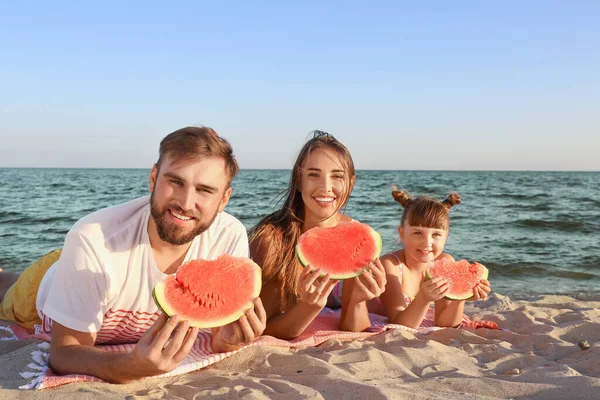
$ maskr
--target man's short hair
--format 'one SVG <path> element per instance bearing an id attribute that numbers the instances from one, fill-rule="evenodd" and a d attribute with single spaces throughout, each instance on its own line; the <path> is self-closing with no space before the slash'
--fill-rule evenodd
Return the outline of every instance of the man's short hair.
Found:
<path id="1" fill-rule="evenodd" d="M 217 134 L 212 128 L 201 126 L 189 126 L 173 132 L 168 135 L 161 141 L 159 149 L 159 158 L 156 165 L 160 169 L 161 164 L 165 159 L 170 158 L 175 162 L 190 161 L 194 159 L 214 157 L 221 158 L 225 161 L 225 167 L 228 177 L 228 187 L 239 170 L 238 164 L 233 153 L 233 149 L 228 141 Z"/>

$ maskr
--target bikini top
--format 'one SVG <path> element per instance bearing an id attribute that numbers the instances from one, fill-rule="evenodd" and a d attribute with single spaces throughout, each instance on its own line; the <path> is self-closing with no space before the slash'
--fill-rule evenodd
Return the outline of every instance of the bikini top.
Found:
<path id="1" fill-rule="evenodd" d="M 392 253 L 387 253 L 393 256 L 398 260 L 400 267 L 400 277 L 402 277 L 403 271 L 402 262 L 400 258 L 396 254 Z M 403 294 L 403 295 L 405 302 L 407 306 L 414 300 L 415 296 L 409 296 L 404 293 Z"/>

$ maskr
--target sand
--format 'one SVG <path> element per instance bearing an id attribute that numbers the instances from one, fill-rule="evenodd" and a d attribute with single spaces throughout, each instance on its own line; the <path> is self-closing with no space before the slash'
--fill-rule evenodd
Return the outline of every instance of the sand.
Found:
<path id="1" fill-rule="evenodd" d="M 29 382 L 18 374 L 25 370 L 31 350 L 39 343 L 33 340 L 0 341 L 0 399 L 59 398 L 83 398 L 159 398 L 274 399 L 280 398 L 371 399 L 399 398 L 404 399 L 522 398 L 533 399 L 585 399 L 600 398 L 600 295 L 582 300 L 564 296 L 539 296 L 523 301 L 514 301 L 506 296 L 494 294 L 486 302 L 468 303 L 467 314 L 475 318 L 493 320 L 509 331 L 443 329 L 427 334 L 415 334 L 402 330 L 394 330 L 359 341 L 346 342 L 331 340 L 320 346 L 291 351 L 278 348 L 258 347 L 250 348 L 197 372 L 170 378 L 153 378 L 122 385 L 102 383 L 76 383 L 41 391 L 19 390 L 18 386 Z M 583 351 L 577 343 L 586 339 L 591 347 Z"/>

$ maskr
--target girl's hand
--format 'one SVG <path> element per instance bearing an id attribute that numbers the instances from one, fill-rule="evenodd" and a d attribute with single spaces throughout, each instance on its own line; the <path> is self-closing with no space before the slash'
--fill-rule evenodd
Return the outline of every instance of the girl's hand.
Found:
<path id="1" fill-rule="evenodd" d="M 331 280 L 329 274 L 328 274 L 320 278 L 321 270 L 319 269 L 314 270 L 308 265 L 306 265 L 300 275 L 299 279 L 297 296 L 298 298 L 298 303 L 303 303 L 324 308 L 327 303 L 328 296 L 339 281 L 337 280 Z"/>
<path id="2" fill-rule="evenodd" d="M 489 293 L 491 292 L 491 287 L 489 281 L 484 279 L 480 281 L 474 289 L 474 296 L 467 300 L 472 301 L 476 301 L 478 300 L 487 298 Z"/>
<path id="3" fill-rule="evenodd" d="M 423 299 L 429 302 L 436 301 L 442 299 L 446 295 L 449 290 L 449 282 L 446 278 L 438 277 L 426 280 L 425 271 L 422 274 L 422 280 L 419 289 L 419 293 Z"/>
<path id="4" fill-rule="evenodd" d="M 370 263 L 369 268 L 364 270 L 362 274 L 357 277 L 352 278 L 354 285 L 352 285 L 351 302 L 355 304 L 367 301 L 380 296 L 385 290 L 387 282 L 385 270 L 378 257 L 374 262 Z"/>

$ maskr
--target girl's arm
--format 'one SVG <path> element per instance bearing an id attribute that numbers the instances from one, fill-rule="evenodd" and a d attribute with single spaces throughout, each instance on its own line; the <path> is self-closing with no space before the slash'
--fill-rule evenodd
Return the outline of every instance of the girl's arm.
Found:
<path id="1" fill-rule="evenodd" d="M 443 298 L 435 301 L 435 325 L 442 327 L 457 327 L 462 322 L 464 310 L 465 301 L 448 300 L 448 299 Z M 442 253 L 436 260 L 447 259 L 454 262 L 455 260 L 452 256 L 446 253 Z"/>
<path id="2" fill-rule="evenodd" d="M 449 300 L 444 298 L 436 301 L 435 304 L 435 325 L 441 327 L 457 327 L 462 322 L 464 310 L 465 301 Z"/>
<path id="3" fill-rule="evenodd" d="M 385 289 L 380 298 L 384 306 L 390 323 L 399 324 L 410 327 L 416 328 L 420 325 L 426 314 L 430 302 L 423 299 L 422 296 L 417 295 L 411 304 L 407 306 L 404 297 L 402 286 L 402 271 L 401 273 L 402 264 L 398 265 L 394 265 L 393 260 L 396 258 L 389 256 L 384 256 L 381 261 L 386 273 L 387 283 Z"/>
<path id="4" fill-rule="evenodd" d="M 384 293 L 380 298 L 384 304 L 389 322 L 414 328 L 418 328 L 424 319 L 431 302 L 438 300 L 444 296 L 448 289 L 448 285 L 447 281 L 441 278 L 434 278 L 430 280 L 425 280 L 423 272 L 423 278 L 419 286 L 419 290 L 413 301 L 407 307 L 404 298 L 402 286 L 402 265 L 394 265 L 391 257 L 384 260 L 384 266 L 388 275 L 388 283 Z"/>
<path id="5" fill-rule="evenodd" d="M 340 323 L 340 330 L 359 332 L 364 330 L 370 327 L 370 323 L 367 305 L 367 301 L 380 296 L 385 289 L 386 285 L 385 269 L 378 258 L 371 265 L 369 269 L 364 271 L 362 274 L 355 278 L 345 280 L 342 290 L 342 309 Z"/>

